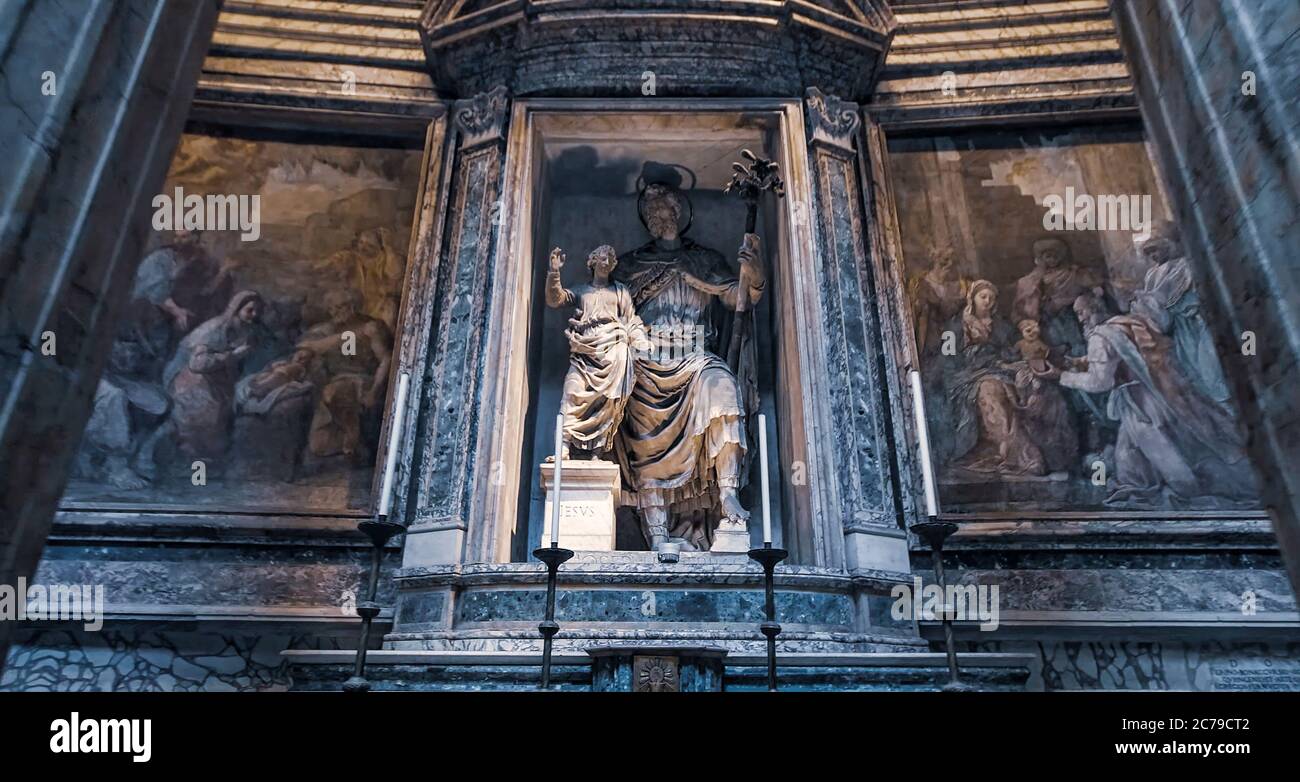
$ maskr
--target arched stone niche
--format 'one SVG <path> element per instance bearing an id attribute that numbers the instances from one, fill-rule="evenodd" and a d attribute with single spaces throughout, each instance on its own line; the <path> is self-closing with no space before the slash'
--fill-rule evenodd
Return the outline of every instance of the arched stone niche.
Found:
<path id="1" fill-rule="evenodd" d="M 853 101 L 868 98 L 893 35 L 894 17 L 883 0 L 521 0 L 430 0 L 420 21 L 421 37 L 437 88 L 463 98 L 504 84 L 515 96 L 686 97 L 720 97 L 801 96 L 808 87 L 818 87 Z"/>
<path id="2" fill-rule="evenodd" d="M 393 649 L 530 648 L 537 639 L 530 621 L 540 570 L 528 554 L 540 539 L 538 461 L 550 452 L 545 422 L 553 421 L 566 355 L 562 317 L 541 306 L 547 254 L 556 243 L 565 247 L 577 277 L 586 272 L 580 259 L 598 243 L 635 248 L 647 238 L 636 217 L 635 177 L 647 161 L 683 163 L 695 169 L 697 224 L 689 235 L 719 251 L 732 263 L 744 222 L 744 209 L 720 194 L 732 162 L 745 147 L 776 160 L 786 183 L 785 199 L 768 199 L 758 222 L 769 282 L 755 326 L 767 364 L 759 373 L 763 412 L 767 413 L 776 539 L 793 553 L 781 576 L 778 599 L 805 613 L 789 638 L 807 649 L 865 649 L 911 643 L 911 628 L 879 625 L 885 593 L 906 567 L 905 540 L 893 506 L 890 452 L 879 407 L 883 381 L 873 366 L 853 370 L 853 356 L 877 354 L 864 207 L 855 154 L 856 106 L 812 90 L 807 99 L 516 99 L 507 107 L 504 89 L 458 103 L 457 172 L 452 175 L 437 306 L 442 313 L 429 348 L 429 391 L 412 471 L 413 489 L 396 625 L 386 644 Z M 742 554 L 694 553 L 675 563 L 659 562 L 652 551 L 583 551 L 563 569 L 565 598 L 574 644 L 615 642 L 630 633 L 683 640 L 702 632 L 740 650 L 761 641 L 754 626 L 757 569 Z M 761 542 L 756 489 L 742 496 L 755 514 L 750 539 Z M 644 626 L 624 627 L 637 614 Z"/>

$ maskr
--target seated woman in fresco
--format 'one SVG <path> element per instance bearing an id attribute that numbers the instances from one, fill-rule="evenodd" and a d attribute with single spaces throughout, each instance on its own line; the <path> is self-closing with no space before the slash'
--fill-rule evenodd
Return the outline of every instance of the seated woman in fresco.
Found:
<path id="1" fill-rule="evenodd" d="M 951 326 L 958 340 L 958 354 L 945 373 L 946 399 L 954 437 L 949 457 L 951 466 L 972 472 L 1017 476 L 1039 476 L 1068 469 L 1077 452 L 1077 440 L 1063 399 L 1055 386 L 1033 382 L 1021 370 L 1032 370 L 1024 354 L 1029 352 L 1035 364 L 1047 354 L 1027 336 L 1018 337 L 1011 324 L 997 313 L 998 288 L 986 279 L 972 283 L 964 310 Z"/>
<path id="2" fill-rule="evenodd" d="M 187 459 L 201 459 L 209 462 L 209 469 L 219 465 L 230 443 L 235 386 L 240 376 L 243 359 L 253 348 L 253 329 L 262 311 L 262 298 L 257 292 L 247 290 L 234 294 L 223 313 L 205 322 L 184 338 L 164 371 L 163 380 L 172 400 L 171 414 L 166 426 L 181 454 Z"/>

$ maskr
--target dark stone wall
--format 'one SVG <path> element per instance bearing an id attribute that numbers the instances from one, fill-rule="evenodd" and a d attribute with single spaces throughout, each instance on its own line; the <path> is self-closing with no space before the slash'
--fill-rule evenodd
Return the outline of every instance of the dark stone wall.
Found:
<path id="1" fill-rule="evenodd" d="M 344 649 L 355 645 L 355 635 L 257 634 L 250 628 L 225 632 L 143 629 L 128 626 L 94 633 L 62 629 L 28 630 L 18 633 L 0 677 L 0 691 L 127 691 L 138 692 L 207 691 L 211 692 L 285 690 L 291 685 L 289 665 L 279 652 L 285 649 Z"/>
<path id="2" fill-rule="evenodd" d="M 1114 640 L 1094 638 L 1086 640 L 1048 640 L 1032 642 L 970 643 L 969 651 L 1032 654 L 1036 659 L 1025 688 L 1032 691 L 1085 690 L 1254 691 L 1300 691 L 1300 645 L 1292 641 L 1256 642 L 1149 640 Z"/>
<path id="3" fill-rule="evenodd" d="M 1149 134 L 1174 210 L 1184 231 L 1184 244 L 1197 265 L 1204 300 L 1229 379 L 1250 428 L 1250 452 L 1264 476 L 1263 499 L 1275 516 L 1275 526 L 1294 586 L 1300 587 L 1300 408 L 1294 380 L 1300 368 L 1300 177 L 1300 51 L 1300 6 L 1291 0 L 1258 0 L 1254 2 L 1177 2 L 1173 0 L 1114 0 L 1112 7 Z M 1245 332 L 1256 335 L 1254 355 L 1242 355 Z"/>
<path id="4" fill-rule="evenodd" d="M 1208 520 L 1048 523 L 1026 525 L 1015 534 L 969 525 L 950 540 L 943 557 L 948 584 L 996 586 L 996 626 L 979 630 L 973 622 L 957 622 L 958 648 L 969 651 L 1030 653 L 1037 659 L 1027 689 L 1300 690 L 1300 663 L 1296 656 L 1297 603 L 1266 520 Z M 914 570 L 931 584 L 930 552 L 913 552 Z M 921 632 L 937 651 L 943 649 L 939 623 L 926 621 Z"/>
<path id="5" fill-rule="evenodd" d="M 64 4 L 29 0 L 6 4 L 0 24 L 0 82 L 6 99 L 0 104 L 0 146 L 7 165 L 0 186 L 0 388 L 0 584 L 31 575 L 36 568 L 83 429 L 114 330 L 113 322 L 131 284 L 149 217 L 147 205 L 163 179 L 184 122 L 202 59 L 214 28 L 219 3 L 214 0 L 183 4 L 154 0 L 84 0 Z M 0 652 L 4 649 L 13 623 L 0 622 Z M 40 349 L 50 332 L 56 337 L 53 355 Z"/>
<path id="6" fill-rule="evenodd" d="M 288 688 L 290 673 L 279 653 L 286 649 L 356 649 L 359 625 L 355 610 L 370 566 L 370 543 L 348 523 L 297 523 L 297 528 L 274 524 L 239 531 L 197 523 L 167 528 L 136 519 L 114 523 L 63 516 L 59 519 L 31 585 L 87 585 L 103 589 L 102 629 L 88 628 L 85 622 L 34 620 L 10 623 L 19 627 L 0 676 L 0 690 L 251 690 Z M 377 601 L 387 608 L 396 602 L 391 574 L 400 556 L 398 544 L 391 545 L 383 567 Z M 392 620 L 387 609 L 376 621 L 375 647 Z"/>

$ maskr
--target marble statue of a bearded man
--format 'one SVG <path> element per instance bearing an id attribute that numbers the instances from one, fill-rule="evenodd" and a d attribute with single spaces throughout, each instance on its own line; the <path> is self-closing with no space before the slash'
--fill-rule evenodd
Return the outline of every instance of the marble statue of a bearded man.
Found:
<path id="1" fill-rule="evenodd" d="M 720 254 L 681 235 L 691 206 L 680 189 L 655 183 L 645 188 L 639 202 L 642 220 L 653 237 L 649 243 L 621 255 L 616 277 L 629 288 L 637 312 L 649 332 L 652 349 L 637 357 L 634 386 L 621 428 L 619 454 L 628 488 L 626 501 L 637 506 L 646 541 L 657 551 L 670 539 L 686 550 L 710 550 L 720 524 L 729 531 L 746 531 L 748 516 L 737 494 L 747 481 L 746 413 L 756 408 L 757 390 L 754 386 L 752 328 L 743 328 L 735 368 L 719 356 L 728 352 L 733 328 L 746 326 L 734 313 L 739 302 L 743 320 L 749 318 L 766 282 L 759 259 L 757 236 L 748 234 L 739 255 L 739 276 Z"/>

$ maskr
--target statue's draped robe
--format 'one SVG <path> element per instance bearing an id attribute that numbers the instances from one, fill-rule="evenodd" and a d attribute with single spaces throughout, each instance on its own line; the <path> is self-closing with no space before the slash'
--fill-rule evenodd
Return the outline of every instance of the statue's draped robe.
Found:
<path id="1" fill-rule="evenodd" d="M 739 490 L 747 480 L 745 411 L 758 409 L 752 337 L 747 337 L 739 354 L 738 376 L 719 355 L 729 343 L 735 317 L 734 308 L 742 293 L 740 284 L 720 254 L 685 238 L 677 249 L 662 249 L 653 242 L 621 255 L 615 274 L 630 290 L 638 314 L 646 326 L 654 349 L 637 361 L 635 386 L 627 405 L 618 448 L 625 481 L 631 490 L 628 499 L 640 508 L 668 507 L 670 535 L 683 538 L 700 548 L 709 549 L 719 518 L 717 488 L 723 481 Z M 719 455 L 728 444 L 739 447 L 740 469 L 737 479 L 722 478 L 717 471 Z M 683 271 L 697 279 L 696 288 L 688 283 Z"/>
<path id="2" fill-rule="evenodd" d="M 566 440 L 584 450 L 603 453 L 614 448 L 618 428 L 635 381 L 633 344 L 646 336 L 645 329 L 636 313 L 627 286 L 615 282 L 602 288 L 585 284 L 562 292 L 561 302 L 566 305 L 576 304 L 578 309 L 566 333 L 570 348 L 570 366 L 565 378 L 561 408 Z"/>

